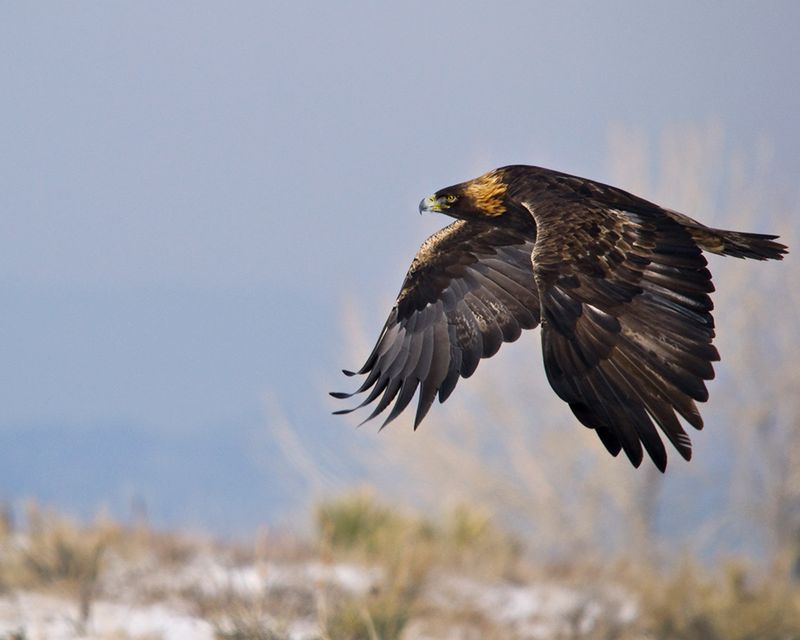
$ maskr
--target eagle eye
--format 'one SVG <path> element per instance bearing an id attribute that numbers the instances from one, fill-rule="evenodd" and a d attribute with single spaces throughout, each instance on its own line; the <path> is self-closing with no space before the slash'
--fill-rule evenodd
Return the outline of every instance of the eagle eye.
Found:
<path id="1" fill-rule="evenodd" d="M 451 203 L 455 202 L 457 198 L 456 196 L 452 194 L 448 194 L 446 197 L 446 201 L 449 203 Z"/>

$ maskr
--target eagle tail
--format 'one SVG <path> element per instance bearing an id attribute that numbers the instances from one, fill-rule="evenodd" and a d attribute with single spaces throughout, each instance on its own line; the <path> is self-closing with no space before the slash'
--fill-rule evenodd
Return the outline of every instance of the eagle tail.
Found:
<path id="1" fill-rule="evenodd" d="M 697 227 L 688 227 L 692 237 L 699 247 L 703 250 L 722 255 L 761 260 L 774 259 L 781 260 L 788 251 L 786 245 L 773 241 L 779 236 L 714 229 L 701 226 Z"/>
<path id="2" fill-rule="evenodd" d="M 774 235 L 741 232 L 710 228 L 682 213 L 669 209 L 664 209 L 668 216 L 683 226 L 690 234 L 694 241 L 701 250 L 723 255 L 760 260 L 774 259 L 782 260 L 784 255 L 788 253 L 788 247 L 774 240 L 780 236 Z"/>

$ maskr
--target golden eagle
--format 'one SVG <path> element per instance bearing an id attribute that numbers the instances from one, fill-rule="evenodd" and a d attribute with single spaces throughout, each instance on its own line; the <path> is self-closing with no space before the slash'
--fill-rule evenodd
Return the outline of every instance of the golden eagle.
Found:
<path id="1" fill-rule="evenodd" d="M 666 468 L 667 457 L 656 424 L 686 460 L 691 458 L 691 443 L 676 414 L 698 430 L 704 426 L 695 402 L 709 399 L 704 381 L 714 378 L 712 363 L 720 358 L 712 342 L 715 334 L 710 294 L 714 289 L 703 251 L 756 260 L 781 259 L 787 250 L 774 236 L 714 229 L 610 185 L 538 167 L 518 165 L 495 169 L 475 179 L 443 189 L 420 201 L 419 212 L 441 212 L 458 220 L 426 239 L 413 261 L 379 339 L 361 370 L 344 374 L 367 376 L 354 394 L 332 393 L 338 399 L 370 391 L 360 406 L 334 413 L 347 413 L 378 400 L 369 421 L 395 402 L 383 426 L 400 415 L 420 388 L 414 426 L 415 430 L 437 397 L 444 403 L 461 377 L 472 376 L 481 358 L 492 357 L 504 342 L 514 342 L 524 330 L 541 325 L 543 360 L 548 381 L 582 424 L 595 430 L 611 455 L 624 451 L 635 467 L 643 461 L 642 445 L 660 471 Z"/>

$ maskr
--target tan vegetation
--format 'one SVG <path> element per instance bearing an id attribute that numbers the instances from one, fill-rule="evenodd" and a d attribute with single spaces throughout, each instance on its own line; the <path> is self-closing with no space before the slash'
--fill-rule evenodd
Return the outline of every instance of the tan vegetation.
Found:
<path id="1" fill-rule="evenodd" d="M 282 561 L 280 535 L 274 546 L 264 539 L 252 542 L 249 549 L 270 548 L 268 562 L 245 550 L 249 545 L 214 543 L 190 537 L 117 526 L 106 519 L 83 525 L 37 508 L 32 527 L 18 533 L 17 543 L 4 542 L 1 559 L 7 595 L 32 590 L 59 593 L 70 598 L 125 599 L 127 605 L 155 599 L 207 622 L 210 636 L 219 640 L 280 640 L 308 636 L 324 640 L 406 640 L 419 637 L 487 638 L 579 638 L 679 640 L 733 639 L 783 640 L 800 637 L 800 585 L 787 579 L 780 566 L 770 570 L 739 560 L 723 561 L 716 569 L 686 555 L 667 564 L 632 562 L 623 554 L 595 562 L 535 562 L 517 540 L 490 522 L 481 509 L 460 504 L 439 521 L 411 511 L 398 511 L 365 489 L 318 504 L 314 537 L 301 554 L 290 544 Z M 185 550 L 161 570 L 162 590 L 156 594 L 148 586 L 153 577 L 141 572 L 143 557 L 160 555 L 164 548 Z M 362 587 L 345 587 L 329 578 L 346 567 L 370 578 Z M 530 601 L 529 611 L 516 617 L 503 613 L 507 601 L 524 597 Z M 91 600 L 81 615 L 75 615 L 76 635 L 92 631 Z M 299 580 L 278 577 L 288 566 L 298 570 Z M 298 620 L 313 630 L 312 635 L 297 635 Z M 26 637 L 24 629 L 2 636 L 3 640 Z M 257 578 L 244 585 L 242 570 Z M 106 561 L 97 561 L 100 540 Z M 226 567 L 225 579 L 219 577 L 219 567 Z M 126 637 L 120 633 L 92 637 Z M 80 586 L 88 580 L 92 590 Z"/>
<path id="2" fill-rule="evenodd" d="M 99 518 L 94 525 L 86 527 L 52 510 L 41 508 L 34 503 L 29 503 L 26 514 L 27 534 L 22 542 L 16 544 L 12 543 L 10 527 L 5 526 L 4 554 L 0 563 L 0 574 L 4 588 L 44 589 L 65 595 L 77 604 L 75 621 L 77 632 L 82 633 L 91 614 L 91 606 L 95 597 L 106 551 L 118 534 L 118 527 L 104 518 Z"/>

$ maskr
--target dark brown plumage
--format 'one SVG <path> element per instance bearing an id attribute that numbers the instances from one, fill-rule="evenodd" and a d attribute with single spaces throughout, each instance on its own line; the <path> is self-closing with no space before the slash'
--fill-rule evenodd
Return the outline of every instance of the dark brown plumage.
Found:
<path id="1" fill-rule="evenodd" d="M 472 376 L 481 358 L 492 357 L 504 342 L 512 342 L 540 322 L 545 370 L 550 384 L 583 424 L 595 430 L 613 456 L 624 450 L 635 467 L 641 463 L 644 448 L 660 470 L 665 470 L 667 457 L 657 425 L 684 458 L 691 458 L 691 443 L 677 416 L 699 430 L 703 424 L 695 402 L 708 400 L 705 381 L 714 378 L 712 362 L 717 360 L 710 293 L 714 290 L 702 251 L 760 260 L 782 258 L 787 248 L 774 241 L 776 236 L 713 229 L 612 186 L 537 167 L 516 165 L 500 168 L 473 180 L 442 190 L 420 202 L 420 211 L 438 211 L 458 219 L 429 238 L 418 251 L 374 349 L 357 373 L 367 376 L 354 394 L 332 393 L 337 399 L 368 391 L 360 407 L 378 401 L 367 421 L 394 403 L 384 425 L 400 415 L 420 388 L 414 428 L 418 427 L 437 395 L 441 403 L 451 394 L 459 378 Z"/>

